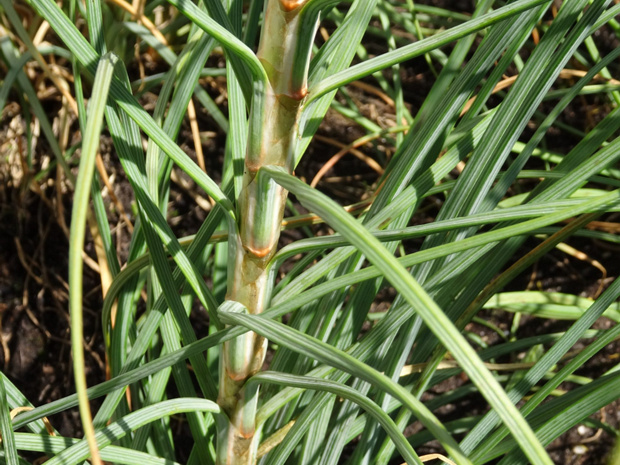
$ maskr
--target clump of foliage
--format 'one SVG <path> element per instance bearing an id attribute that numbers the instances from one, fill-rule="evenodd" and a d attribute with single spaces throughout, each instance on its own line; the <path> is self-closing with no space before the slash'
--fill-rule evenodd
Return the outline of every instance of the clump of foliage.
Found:
<path id="1" fill-rule="evenodd" d="M 611 78 L 620 49 L 601 54 L 593 37 L 602 27 L 617 33 L 620 6 L 608 0 L 563 1 L 558 10 L 552 0 L 478 1 L 472 16 L 397 0 L 227 0 L 167 0 L 168 23 L 160 30 L 152 21 L 166 2 L 124 3 L 28 1 L 28 7 L 55 32 L 54 45 L 35 40 L 10 0 L 0 0 L 5 28 L 0 47 L 7 72 L 0 95 L 1 107 L 13 86 L 25 96 L 74 195 L 71 225 L 69 284 L 76 394 L 10 418 L 10 410 L 30 403 L 4 375 L 0 383 L 0 426 L 3 442 L 2 460 L 10 465 L 22 463 L 21 451 L 43 451 L 52 465 L 107 461 L 129 464 L 173 463 L 182 454 L 190 464 L 358 464 L 419 463 L 434 458 L 450 463 L 551 464 L 544 446 L 619 396 L 620 374 L 615 368 L 556 398 L 555 389 L 620 334 L 618 324 L 604 330 L 589 329 L 603 315 L 617 323 L 620 281 L 614 280 L 594 299 L 543 291 L 505 292 L 506 286 L 534 263 L 575 235 L 617 243 L 614 234 L 586 229 L 592 221 L 620 208 L 619 173 L 614 167 L 620 157 L 619 83 Z M 382 140 L 394 149 L 368 199 L 346 211 L 335 200 L 292 174 L 330 107 L 357 122 L 368 134 L 356 146 Z M 33 59 L 45 70 L 48 57 L 62 57 L 73 72 L 72 88 L 82 136 L 77 177 L 72 152 L 53 130 L 22 67 Z M 82 252 L 87 225 L 96 239 L 104 300 L 101 314 L 110 378 L 86 389 L 82 343 Z M 96 164 L 102 127 L 108 131 L 137 203 L 136 219 L 126 264 L 118 260 Z M 194 162 L 176 143 L 183 118 L 195 113 L 193 96 L 227 135 L 220 183 L 205 172 L 202 155 Z M 166 218 L 173 166 L 183 171 L 214 203 L 195 236 L 177 238 Z M 380 87 L 393 106 L 396 125 L 382 127 L 357 109 L 344 86 L 364 78 Z M 475 350 L 463 329 L 487 307 L 513 312 L 513 327 L 499 344 Z M 416 57 L 425 57 L 437 77 L 419 109 L 406 106 L 400 67 Z M 562 123 L 561 114 L 585 94 L 597 94 L 606 112 L 585 134 Z M 145 76 L 132 87 L 126 68 L 133 47 L 149 47 L 169 66 L 163 76 Z M 48 437 L 42 418 L 79 405 L 85 439 Z M 491 407 L 486 414 L 443 423 L 433 411 L 477 392 Z M 219 73 L 205 64 L 224 52 L 228 116 L 199 85 L 200 76 Z M 521 315 L 573 320 L 567 331 L 520 339 L 515 332 Z M 171 416 L 183 413 L 193 437 L 193 448 L 178 454 L 171 431 Z M 546 134 L 557 127 L 580 141 L 564 154 L 547 151 Z M 188 316 L 196 300 L 209 316 L 209 335 L 198 339 Z M 452 392 L 422 402 L 422 395 L 462 371 L 468 379 Z M 430 195 L 441 200 L 432 224 L 411 225 Z M 302 226 L 309 237 L 278 247 L 283 220 L 287 227 Z M 148 114 L 136 99 L 146 88 L 160 85 L 153 114 Z M 397 293 L 386 313 L 371 312 L 376 296 L 388 287 Z M 285 218 L 288 193 L 310 213 Z M 487 362 L 525 352 L 526 356 L 517 367 Z M 440 453 L 422 457 L 415 451 L 434 439 L 441 445 Z M 370 58 L 367 38 L 386 44 L 388 51 Z M 335 233 L 318 236 L 307 225 L 323 221 Z M 328 24 L 331 33 L 320 42 L 314 40 L 318 27 Z M 104 401 L 92 418 L 88 400 L 101 397 Z M 395 28 L 416 39 L 403 45 Z M 294 264 L 283 276 L 281 266 L 295 256 Z M 404 433 L 415 421 L 422 426 L 415 434 Z M 145 289 L 146 311 L 136 311 Z M 421 238 L 419 251 L 408 246 L 413 238 Z M 559 85 L 567 74 L 575 79 L 571 86 Z M 272 354 L 267 372 L 262 370 L 268 349 Z M 569 352 L 579 340 L 585 341 L 579 352 Z M 87 104 L 83 92 L 94 78 Z"/>

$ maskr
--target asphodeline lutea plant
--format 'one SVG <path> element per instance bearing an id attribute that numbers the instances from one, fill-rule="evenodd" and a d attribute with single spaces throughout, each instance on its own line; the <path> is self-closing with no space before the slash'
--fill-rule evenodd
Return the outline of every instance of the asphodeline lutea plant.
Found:
<path id="1" fill-rule="evenodd" d="M 136 465 L 175 465 L 181 456 L 191 465 L 338 465 L 417 464 L 438 458 L 446 463 L 552 464 L 544 446 L 616 399 L 620 390 L 620 372 L 615 365 L 596 378 L 574 377 L 574 371 L 620 336 L 620 280 L 602 283 L 593 299 L 549 291 L 505 292 L 504 287 L 553 250 L 567 251 L 573 234 L 617 244 L 613 233 L 585 229 L 594 218 L 619 210 L 620 94 L 616 73 L 620 48 L 601 54 L 594 34 L 602 28 L 618 38 L 620 6 L 609 0 L 570 0 L 557 9 L 554 0 L 477 1 L 471 15 L 401 0 L 218 0 L 188 1 L 124 2 L 29 0 L 37 27 L 27 28 L 10 0 L 0 0 L 3 21 L 13 29 L 0 37 L 0 56 L 8 72 L 0 90 L 2 103 L 14 88 L 36 117 L 68 187 L 74 190 L 69 269 L 70 305 L 77 393 L 12 417 L 9 410 L 31 404 L 3 373 L 0 377 L 0 425 L 5 463 L 22 464 L 21 451 L 41 451 L 50 457 L 47 465 L 78 465 L 87 460 Z M 367 200 L 346 211 L 333 199 L 294 176 L 294 172 L 329 108 L 356 123 L 367 134 L 342 150 L 364 146 L 385 162 Z M 87 389 L 82 348 L 82 252 L 87 222 L 97 242 L 103 293 L 102 325 L 110 379 Z M 126 264 L 120 265 L 98 176 L 92 176 L 104 126 L 137 204 Z M 58 139 L 23 66 L 33 60 L 53 83 L 71 73 L 52 74 L 47 55 L 72 69 L 73 83 L 61 86 L 63 99 L 72 88 L 82 141 L 67 149 Z M 226 136 L 220 185 L 176 143 L 182 122 L 198 102 Z M 173 169 L 183 171 L 215 204 L 194 236 L 177 238 L 166 217 Z M 41 419 L 80 405 L 85 439 L 48 437 Z M 127 44 L 158 55 L 169 70 L 131 83 L 121 56 L 132 57 Z M 508 333 L 479 318 L 501 341 L 494 346 L 464 328 L 486 308 L 512 312 Z M 367 78 L 360 88 L 378 95 L 393 108 L 393 119 L 378 120 L 359 110 L 347 84 Z M 602 110 L 586 130 L 567 127 L 561 120 L 564 111 L 594 94 Z M 521 336 L 519 323 L 526 312 L 536 317 L 571 320 L 564 332 Z M 419 109 L 406 105 L 402 71 L 415 58 L 428 85 L 426 96 L 413 87 Z M 454 421 L 441 421 L 436 410 L 472 395 L 489 410 L 482 418 L 466 411 Z M 200 78 L 226 75 L 227 116 L 203 87 Z M 208 314 L 209 334 L 199 339 L 189 317 L 197 302 Z M 278 247 L 282 227 L 302 226 L 309 237 Z M 181 413 L 193 440 L 181 451 L 172 431 Z M 386 312 L 371 312 L 373 301 L 387 287 L 395 295 Z M 553 128 L 576 141 L 551 151 L 547 133 Z M 433 387 L 462 372 L 452 392 L 424 397 Z M 411 221 L 431 195 L 434 222 Z M 144 92 L 158 92 L 151 115 L 138 102 Z M 335 234 L 316 237 L 309 225 L 323 221 Z M 568 380 L 579 386 L 557 398 L 558 386 Z M 293 218 L 284 218 L 288 193 L 294 194 Z M 225 61 L 225 69 L 207 67 L 210 56 Z M 88 100 L 81 77 L 95 78 Z M 616 324 L 589 329 L 603 315 Z M 437 453 L 419 457 L 417 450 L 430 444 Z M 89 400 L 104 398 L 92 419 Z M 388 50 L 371 57 L 369 44 Z M 519 363 L 497 363 L 524 354 Z M 298 202 L 309 214 L 294 212 Z M 261 371 L 270 352 L 269 370 Z"/>

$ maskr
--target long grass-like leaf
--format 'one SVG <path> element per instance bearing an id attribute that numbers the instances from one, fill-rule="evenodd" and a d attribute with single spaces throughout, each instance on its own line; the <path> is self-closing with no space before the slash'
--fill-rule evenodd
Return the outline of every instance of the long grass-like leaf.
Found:
<path id="1" fill-rule="evenodd" d="M 178 398 L 147 407 L 132 413 L 96 432 L 96 440 L 98 448 L 103 448 L 112 442 L 117 440 L 139 427 L 163 417 L 186 412 L 211 412 L 217 414 L 221 414 L 219 407 L 214 402 L 202 399 L 190 398 Z M 50 460 L 50 465 L 79 463 L 88 457 L 88 445 L 82 441 L 62 451 Z"/>
<path id="2" fill-rule="evenodd" d="M 532 463 L 552 463 L 534 434 L 500 387 L 484 367 L 473 350 L 443 313 L 392 255 L 384 254 L 380 243 L 367 232 L 359 227 L 355 220 L 335 205 L 332 201 L 316 192 L 297 179 L 274 168 L 264 170 L 285 187 L 294 193 L 302 203 L 327 221 L 337 230 L 363 251 L 370 261 L 380 268 L 394 286 L 420 314 L 426 323 L 460 363 L 471 378 L 479 387 L 482 393 L 496 410 Z"/>
<path id="3" fill-rule="evenodd" d="M 69 259 L 70 263 L 69 281 L 70 293 L 70 307 L 72 331 L 71 337 L 76 388 L 80 401 L 80 413 L 93 460 L 96 464 L 100 462 L 96 445 L 94 441 L 94 432 L 86 388 L 85 366 L 83 349 L 82 292 L 82 252 L 84 241 L 86 216 L 88 208 L 89 195 L 95 164 L 95 158 L 99 144 L 99 139 L 109 87 L 112 80 L 117 59 L 114 55 L 108 54 L 101 61 L 96 76 L 93 94 L 89 106 L 79 171 L 75 186 L 76 198 L 72 212 Z"/>
<path id="4" fill-rule="evenodd" d="M 229 214 L 234 218 L 234 210 L 230 201 L 224 194 L 213 180 L 206 175 L 154 122 L 119 81 L 113 80 L 111 84 L 110 95 L 117 103 L 162 149 L 169 156 L 209 194 L 215 200 L 222 205 Z M 88 72 L 94 75 L 94 70 L 99 57 L 75 27 L 63 14 L 57 5 L 47 0 L 33 0 L 33 4 L 50 23 L 54 29 L 65 42 Z"/>
<path id="5" fill-rule="evenodd" d="M 19 465 L 19 458 L 13 430 L 12 423 L 8 406 L 5 384 L 5 380 L 0 377 L 0 428 L 2 443 L 2 447 L 5 455 L 6 465 Z"/>
<path id="6" fill-rule="evenodd" d="M 358 404 L 382 425 L 388 433 L 404 459 L 409 463 L 421 463 L 419 458 L 410 446 L 404 439 L 403 435 L 396 427 L 392 420 L 373 402 L 353 389 L 347 386 L 327 380 L 316 378 L 292 375 L 284 373 L 266 371 L 254 376 L 245 387 L 246 391 L 252 389 L 257 389 L 253 384 L 264 383 L 273 383 L 282 386 L 289 386 L 304 389 L 308 389 L 320 391 L 325 391 L 348 399 Z"/>
<path id="7" fill-rule="evenodd" d="M 478 18 L 457 26 L 437 35 L 398 49 L 354 66 L 345 71 L 333 75 L 325 79 L 315 87 L 310 88 L 310 98 L 307 103 L 308 105 L 315 99 L 346 84 L 371 74 L 420 55 L 491 25 L 497 22 L 530 9 L 545 2 L 547 0 L 523 0 L 508 5 Z"/>
<path id="8" fill-rule="evenodd" d="M 527 377 L 523 379 L 513 388 L 509 394 L 513 399 L 521 398 L 535 383 L 549 369 L 569 350 L 578 339 L 593 323 L 620 295 L 620 280 L 616 280 L 605 292 L 571 327 L 565 334 L 536 364 L 530 371 Z M 492 414 L 486 416 L 463 442 L 464 446 L 468 448 L 486 436 L 495 422 Z M 559 374 L 521 408 L 525 414 L 530 413 L 550 392 L 562 382 L 565 377 Z M 563 369 L 564 373 L 571 373 L 580 365 L 590 352 L 586 351 Z M 478 450 L 487 450 L 490 444 L 495 444 L 502 433 L 497 433 L 485 441 L 485 445 Z M 595 344 L 592 350 L 599 345 Z M 483 431 L 482 435 L 478 431 Z"/>
<path id="9" fill-rule="evenodd" d="M 69 447 L 79 442 L 79 440 L 71 438 L 45 435 L 37 435 L 25 433 L 15 433 L 15 439 L 17 448 L 21 450 L 40 452 L 50 455 L 58 454 Z M 127 465 L 178 465 L 178 463 L 167 459 L 156 457 L 150 454 L 116 446 L 109 445 L 100 451 L 102 460 Z"/>
<path id="10" fill-rule="evenodd" d="M 460 452 L 453 439 L 433 414 L 419 401 L 401 386 L 365 364 L 345 353 L 326 344 L 281 324 L 252 315 L 228 312 L 221 312 L 221 319 L 229 324 L 241 325 L 258 333 L 274 341 L 285 344 L 297 352 L 308 354 L 319 360 L 363 379 L 384 390 L 398 399 L 415 413 L 418 419 L 428 428 L 450 453 L 464 463 L 469 463 L 468 459 Z"/>

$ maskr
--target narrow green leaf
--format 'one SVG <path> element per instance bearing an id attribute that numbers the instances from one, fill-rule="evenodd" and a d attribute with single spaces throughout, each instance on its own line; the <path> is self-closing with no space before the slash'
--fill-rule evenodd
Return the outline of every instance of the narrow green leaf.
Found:
<path id="1" fill-rule="evenodd" d="M 463 337 L 441 310 L 406 270 L 392 255 L 387 253 L 378 241 L 349 215 L 330 199 L 291 176 L 275 168 L 265 168 L 264 171 L 287 189 L 295 194 L 301 203 L 324 219 L 363 252 L 370 262 L 379 268 L 393 285 L 419 314 L 444 345 L 448 348 L 502 419 L 532 463 L 539 464 L 552 464 L 550 459 L 532 431 L 518 411 Z"/>
<path id="2" fill-rule="evenodd" d="M 30 434 L 28 433 L 15 433 L 15 441 L 18 449 L 27 451 L 40 452 L 50 455 L 54 455 L 79 442 L 78 439 L 56 436 Z M 150 454 L 112 445 L 109 445 L 100 451 L 102 459 L 109 462 L 118 463 L 125 465 L 181 465 L 171 460 L 157 457 Z"/>
<path id="3" fill-rule="evenodd" d="M 327 380 L 305 376 L 299 376 L 276 372 L 266 371 L 258 374 L 251 378 L 246 385 L 245 389 L 251 389 L 254 384 L 265 383 L 273 383 L 281 386 L 285 386 L 322 391 L 326 391 L 336 395 L 350 400 L 361 406 L 370 415 L 381 424 L 395 444 L 402 456 L 409 464 L 414 463 L 421 464 L 422 462 L 388 415 L 384 412 L 373 402 L 365 396 L 347 386 Z"/>
<path id="4" fill-rule="evenodd" d="M 310 355 L 320 361 L 363 379 L 392 395 L 413 411 L 417 418 L 423 423 L 455 458 L 461 463 L 466 464 L 470 462 L 455 445 L 456 443 L 436 417 L 417 399 L 401 386 L 372 368 L 338 349 L 279 323 L 265 319 L 255 315 L 246 315 L 238 313 L 223 312 L 219 315 L 223 321 L 229 324 L 240 325 L 252 330 L 275 342 L 282 344 L 299 353 Z"/>
<path id="5" fill-rule="evenodd" d="M 69 298 L 71 325 L 71 341 L 73 356 L 73 365 L 76 387 L 79 398 L 81 420 L 90 448 L 94 460 L 98 457 L 93 428 L 89 402 L 86 390 L 85 361 L 84 362 L 82 309 L 83 291 L 82 286 L 83 268 L 82 255 L 86 225 L 86 219 L 89 203 L 89 196 L 95 165 L 95 159 L 99 146 L 101 128 L 110 85 L 118 58 L 112 54 L 106 54 L 100 62 L 96 76 L 92 95 L 89 104 L 78 177 L 76 181 L 75 192 L 75 200 L 73 205 L 70 235 L 69 262 Z"/>
<path id="6" fill-rule="evenodd" d="M 6 465 L 19 465 L 19 458 L 13 430 L 8 405 L 4 377 L 0 377 L 0 427 L 2 446 L 5 455 Z"/>
<path id="7" fill-rule="evenodd" d="M 409 45 L 356 65 L 328 77 L 315 86 L 311 87 L 306 105 L 308 105 L 316 99 L 344 85 L 394 65 L 424 54 L 434 49 L 487 27 L 497 22 L 535 7 L 546 2 L 548 0 L 522 0 L 510 4 L 478 18 L 454 27 L 448 30 Z"/>
<path id="8" fill-rule="evenodd" d="M 219 407 L 216 403 L 207 400 L 194 398 L 180 398 L 162 402 L 131 413 L 100 430 L 96 434 L 97 447 L 103 448 L 140 427 L 166 416 L 190 412 L 208 412 L 221 415 Z M 88 446 L 85 441 L 81 441 L 67 448 L 48 461 L 50 465 L 71 465 L 84 461 L 88 456 Z"/>

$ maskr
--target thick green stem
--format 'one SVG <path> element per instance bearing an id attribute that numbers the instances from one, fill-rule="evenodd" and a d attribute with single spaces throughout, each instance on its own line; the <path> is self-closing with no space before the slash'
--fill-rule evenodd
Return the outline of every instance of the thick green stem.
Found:
<path id="1" fill-rule="evenodd" d="M 259 171 L 262 166 L 281 166 L 291 173 L 301 103 L 307 92 L 305 75 L 300 81 L 298 71 L 300 66 L 307 70 L 310 53 L 302 48 L 311 46 L 311 40 L 300 39 L 300 25 L 303 19 L 302 9 L 307 0 L 267 0 L 258 56 L 270 79 L 266 86 L 255 91 L 250 114 L 249 137 L 242 188 L 237 203 L 239 232 L 230 248 L 233 252 L 229 265 L 229 276 L 226 300 L 242 304 L 234 311 L 246 311 L 252 314 L 262 313 L 268 303 L 270 284 L 266 267 L 276 251 L 287 192 Z M 217 465 L 253 465 L 256 461 L 257 439 L 255 435 L 255 408 L 258 392 L 248 402 L 244 398 L 243 388 L 248 378 L 260 370 L 264 361 L 267 341 L 254 333 L 248 333 L 224 344 L 221 352 L 219 396 L 218 403 L 228 415 L 228 425 L 219 425 Z"/>

